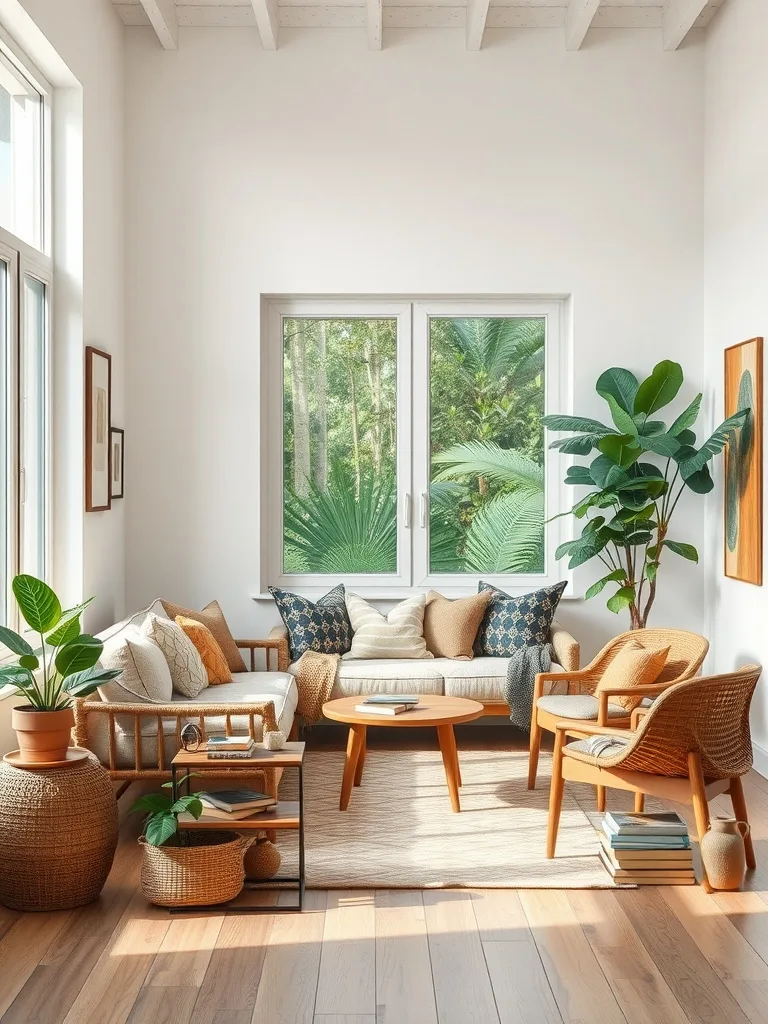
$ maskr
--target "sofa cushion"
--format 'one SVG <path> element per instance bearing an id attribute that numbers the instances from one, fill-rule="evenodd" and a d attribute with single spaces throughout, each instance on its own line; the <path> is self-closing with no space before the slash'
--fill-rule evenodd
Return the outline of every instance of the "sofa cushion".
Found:
<path id="1" fill-rule="evenodd" d="M 233 681 L 233 676 L 222 650 L 209 628 L 206 625 L 178 614 L 175 619 L 176 624 L 180 627 L 195 647 L 203 663 L 207 676 L 208 685 L 212 686 L 225 684 Z"/>
<path id="2" fill-rule="evenodd" d="M 491 599 L 491 591 L 486 591 L 467 597 L 451 600 L 435 591 L 430 591 L 427 596 L 424 620 L 424 632 L 427 648 L 434 656 L 464 660 L 472 660 L 475 640 L 487 606 Z"/>
<path id="3" fill-rule="evenodd" d="M 344 696 L 352 696 L 372 693 L 419 694 L 443 695 L 444 691 L 443 676 L 441 671 L 435 668 L 436 661 L 397 659 L 368 659 L 357 661 L 341 661 L 332 693 L 332 699 Z M 297 662 L 288 667 L 291 674 L 296 675 Z"/>
<path id="4" fill-rule="evenodd" d="M 241 673 L 246 671 L 246 666 L 234 640 L 221 608 L 217 601 L 213 601 L 200 611 L 191 610 L 163 599 L 162 603 L 169 618 L 175 621 L 176 617 L 180 615 L 200 623 L 208 627 L 215 638 L 225 657 L 232 673 Z"/>
<path id="5" fill-rule="evenodd" d="M 199 653 L 192 642 L 179 625 L 164 618 L 150 613 L 145 619 L 142 631 L 158 645 L 164 656 L 169 668 L 174 691 L 182 696 L 193 698 L 208 687 L 208 676 Z"/>
<path id="6" fill-rule="evenodd" d="M 485 613 L 475 646 L 476 653 L 485 656 L 510 657 L 519 648 L 549 643 L 551 625 L 561 596 L 567 585 L 565 581 L 519 597 L 513 597 L 481 581 L 478 590 L 492 590 L 492 598 Z"/>
<path id="7" fill-rule="evenodd" d="M 301 596 L 272 586 L 268 587 L 288 632 L 288 641 L 292 660 L 298 660 L 307 650 L 328 654 L 344 654 L 351 649 L 352 629 L 345 602 L 345 589 L 342 583 L 314 602 Z"/>
<path id="8" fill-rule="evenodd" d="M 160 600 L 156 599 L 151 605 L 146 608 L 134 613 L 97 634 L 97 638 L 105 643 L 116 638 L 127 630 L 141 628 L 150 613 L 168 619 L 164 606 Z"/>
<path id="9" fill-rule="evenodd" d="M 295 680 L 288 673 L 268 672 L 248 672 L 234 674 L 232 683 L 222 684 L 212 691 L 208 689 L 193 699 L 174 694 L 172 703 L 190 707 L 190 715 L 182 720 L 182 727 L 189 722 L 199 725 L 199 717 L 193 709 L 204 704 L 240 704 L 273 701 L 279 729 L 287 735 L 292 727 L 298 696 Z M 88 746 L 105 765 L 109 763 L 108 725 L 106 716 L 97 713 L 88 715 Z M 134 736 L 131 717 L 120 716 L 123 722 L 116 722 L 117 768 L 132 768 L 134 761 Z M 157 718 L 145 718 L 141 727 L 141 741 L 142 763 L 145 768 L 157 767 Z M 166 768 L 179 748 L 175 741 L 176 719 L 163 719 L 163 725 Z M 226 731 L 226 715 L 206 718 L 206 727 L 211 735 L 224 735 Z M 232 713 L 231 721 L 233 734 L 248 734 L 248 717 Z M 256 740 L 262 739 L 262 720 L 258 716 L 253 723 Z"/>
<path id="10" fill-rule="evenodd" d="M 385 615 L 359 595 L 349 592 L 346 596 L 346 604 L 353 631 L 351 651 L 344 655 L 345 659 L 430 659 L 434 656 L 427 649 L 423 631 L 426 594 L 416 594 L 400 602 Z"/>
<path id="11" fill-rule="evenodd" d="M 442 659 L 436 659 L 434 664 L 442 671 L 444 678 L 444 692 L 446 696 L 459 697 L 481 701 L 502 701 L 507 675 L 507 669 L 510 658 L 476 657 L 471 662 Z M 553 662 L 550 671 L 555 672 L 564 671 L 559 664 Z M 550 684 L 549 689 L 554 688 L 557 684 Z"/>
<path id="12" fill-rule="evenodd" d="M 165 657 L 157 644 L 135 627 L 130 627 L 117 636 L 106 642 L 99 660 L 102 668 L 119 670 L 122 675 L 97 687 L 101 700 L 122 703 L 147 702 L 162 704 L 168 703 L 172 696 L 172 683 L 171 676 Z"/>

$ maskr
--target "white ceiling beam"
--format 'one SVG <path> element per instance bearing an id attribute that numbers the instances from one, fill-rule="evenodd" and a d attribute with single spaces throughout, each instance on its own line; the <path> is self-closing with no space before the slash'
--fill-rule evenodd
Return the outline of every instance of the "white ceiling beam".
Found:
<path id="1" fill-rule="evenodd" d="M 709 0 L 667 0 L 664 6 L 662 16 L 662 30 L 663 46 L 665 50 L 677 50 L 706 6 Z"/>
<path id="2" fill-rule="evenodd" d="M 466 49 L 472 51 L 480 51 L 489 11 L 489 0 L 468 0 L 466 18 Z"/>
<path id="3" fill-rule="evenodd" d="M 276 50 L 278 46 L 278 35 L 279 29 L 277 0 L 251 0 L 263 48 L 267 50 Z"/>
<path id="4" fill-rule="evenodd" d="M 141 4 L 153 27 L 163 48 L 169 50 L 177 50 L 178 40 L 178 24 L 176 16 L 174 0 L 141 0 Z"/>
<path id="5" fill-rule="evenodd" d="M 383 7 L 383 0 L 367 0 L 367 28 L 368 50 L 382 50 L 382 43 Z"/>
<path id="6" fill-rule="evenodd" d="M 565 40 L 566 50 L 573 51 L 580 49 L 597 11 L 600 5 L 601 0 L 569 0 L 565 18 Z"/>

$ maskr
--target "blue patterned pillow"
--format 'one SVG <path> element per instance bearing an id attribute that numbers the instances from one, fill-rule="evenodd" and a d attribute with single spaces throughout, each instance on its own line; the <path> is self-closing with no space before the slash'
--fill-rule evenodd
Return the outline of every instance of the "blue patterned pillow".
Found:
<path id="1" fill-rule="evenodd" d="M 515 651 L 526 647 L 547 644 L 550 640 L 550 628 L 560 599 L 567 583 L 562 582 L 519 597 L 513 597 L 480 580 L 478 591 L 491 590 L 493 594 L 484 616 L 476 641 L 476 654 L 483 656 L 510 657 Z"/>
<path id="2" fill-rule="evenodd" d="M 308 650 L 329 654 L 344 654 L 350 650 L 353 632 L 346 607 L 344 586 L 340 583 L 315 603 L 303 597 L 272 586 L 268 588 L 274 599 L 279 612 L 288 631 L 291 660 L 295 661 Z"/>

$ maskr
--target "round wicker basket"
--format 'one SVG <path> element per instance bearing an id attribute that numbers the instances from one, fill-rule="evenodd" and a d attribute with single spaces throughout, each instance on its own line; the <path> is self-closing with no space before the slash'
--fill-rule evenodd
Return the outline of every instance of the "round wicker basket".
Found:
<path id="1" fill-rule="evenodd" d="M 151 903 L 167 907 L 213 905 L 229 901 L 240 893 L 245 877 L 242 855 L 254 840 L 229 831 L 201 830 L 191 829 L 185 832 L 189 845 L 183 847 L 151 846 L 143 835 L 139 840 L 143 848 L 141 879 L 142 892 Z"/>
<path id="2" fill-rule="evenodd" d="M 281 854 L 277 847 L 265 837 L 258 839 L 245 854 L 244 865 L 246 877 L 250 879 L 269 879 L 276 875 L 281 865 Z"/>
<path id="3" fill-rule="evenodd" d="M 108 772 L 92 756 L 67 769 L 24 770 L 0 761 L 0 902 L 13 909 L 24 911 L 49 911 L 73 908 L 90 902 L 99 896 L 111 867 L 118 837 L 117 805 Z"/>

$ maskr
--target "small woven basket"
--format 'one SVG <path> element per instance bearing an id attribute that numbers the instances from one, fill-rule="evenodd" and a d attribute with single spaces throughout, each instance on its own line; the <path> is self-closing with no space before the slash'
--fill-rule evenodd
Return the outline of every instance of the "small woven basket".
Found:
<path id="1" fill-rule="evenodd" d="M 151 903 L 168 907 L 213 905 L 229 901 L 240 893 L 245 878 L 243 855 L 254 839 L 230 831 L 188 830 L 186 834 L 189 845 L 182 847 L 153 846 L 141 835 L 139 842 L 143 848 L 141 879 L 142 892 Z"/>

